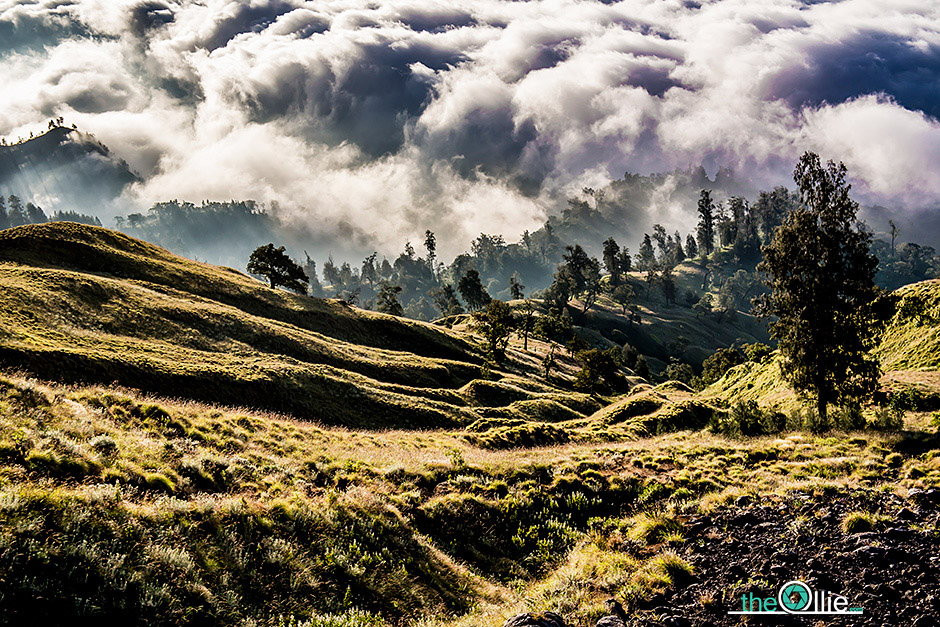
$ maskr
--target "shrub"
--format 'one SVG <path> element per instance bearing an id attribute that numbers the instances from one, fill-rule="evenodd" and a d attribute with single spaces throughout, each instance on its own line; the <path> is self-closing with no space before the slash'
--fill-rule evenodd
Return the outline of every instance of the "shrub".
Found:
<path id="1" fill-rule="evenodd" d="M 630 538 L 648 545 L 662 543 L 667 537 L 680 531 L 682 527 L 681 522 L 674 516 L 663 513 L 658 514 L 644 513 L 637 516 L 628 534 Z"/>
<path id="2" fill-rule="evenodd" d="M 851 534 L 868 532 L 873 530 L 877 522 L 876 517 L 870 513 L 857 511 L 849 513 L 843 518 L 841 526 L 843 532 Z"/>
<path id="3" fill-rule="evenodd" d="M 149 489 L 171 493 L 175 492 L 177 486 L 166 475 L 159 473 L 149 473 L 143 476 L 143 485 Z"/>
<path id="4" fill-rule="evenodd" d="M 728 412 L 716 412 L 708 427 L 713 432 L 731 436 L 751 436 L 773 434 L 783 431 L 787 425 L 786 417 L 782 414 L 761 408 L 755 400 L 735 403 Z"/>
<path id="5" fill-rule="evenodd" d="M 106 435 L 101 435 L 93 438 L 89 443 L 92 449 L 98 455 L 103 459 L 110 460 L 117 456 L 118 447 L 114 439 Z"/>
<path id="6" fill-rule="evenodd" d="M 525 448 L 529 447 L 546 446 L 565 443 L 569 441 L 569 435 L 564 429 L 548 423 L 526 422 L 526 423 L 510 426 L 501 426 L 476 434 L 470 434 L 464 435 L 464 439 L 473 444 L 482 448 L 495 449 Z"/>
<path id="7" fill-rule="evenodd" d="M 864 428 L 866 424 L 861 408 L 858 404 L 853 403 L 845 406 L 836 406 L 831 413 L 831 419 L 833 423 L 837 428 L 845 430 L 856 430 Z"/>
<path id="8" fill-rule="evenodd" d="M 879 407 L 875 410 L 873 419 L 868 425 L 873 429 L 881 431 L 897 431 L 903 428 L 903 412 L 897 409 L 890 407 Z"/>

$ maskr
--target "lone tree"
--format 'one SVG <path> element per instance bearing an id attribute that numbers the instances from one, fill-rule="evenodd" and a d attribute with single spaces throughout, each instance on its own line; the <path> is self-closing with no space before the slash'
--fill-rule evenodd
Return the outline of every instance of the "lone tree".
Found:
<path id="1" fill-rule="evenodd" d="M 515 321 L 512 308 L 505 302 L 498 300 L 490 300 L 484 309 L 473 314 L 473 327 L 482 334 L 486 343 L 487 352 L 496 363 L 502 363 L 511 333 L 515 325 Z"/>
<path id="2" fill-rule="evenodd" d="M 398 294 L 403 290 L 400 286 L 387 283 L 383 283 L 376 297 L 376 311 L 396 316 L 403 316 L 403 308 L 398 299 Z"/>
<path id="3" fill-rule="evenodd" d="M 524 298 L 524 293 L 525 285 L 521 283 L 518 273 L 514 273 L 509 278 L 511 296 L 513 300 L 519 300 Z"/>
<path id="4" fill-rule="evenodd" d="M 856 223 L 858 204 L 850 198 L 845 165 L 831 162 L 824 166 L 816 154 L 807 151 L 799 161 L 793 174 L 800 193 L 801 206 L 789 212 L 763 251 L 764 259 L 757 268 L 768 276 L 767 284 L 771 292 L 760 300 L 760 312 L 779 318 L 771 326 L 771 333 L 779 342 L 784 376 L 795 390 L 815 400 L 820 427 L 828 425 L 827 408 L 830 403 L 848 404 L 871 392 L 877 380 L 879 366 L 866 354 L 875 333 L 870 316 L 866 315 L 877 294 L 874 278 L 878 260 L 870 253 L 871 236 Z"/>
<path id="5" fill-rule="evenodd" d="M 265 277 L 269 282 L 272 289 L 282 286 L 300 293 L 306 293 L 309 278 L 302 268 L 288 256 L 284 246 L 276 248 L 272 242 L 254 250 L 249 259 L 247 269 L 249 273 Z"/>

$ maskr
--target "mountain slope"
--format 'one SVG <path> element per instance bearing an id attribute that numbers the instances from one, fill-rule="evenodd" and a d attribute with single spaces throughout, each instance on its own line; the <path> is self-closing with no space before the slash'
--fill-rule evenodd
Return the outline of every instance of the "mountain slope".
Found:
<path id="1" fill-rule="evenodd" d="M 898 298 L 897 311 L 885 328 L 878 345 L 873 352 L 880 361 L 883 373 L 882 384 L 891 391 L 912 390 L 919 400 L 913 402 L 927 408 L 936 403 L 940 407 L 940 280 L 930 280 L 902 287 L 894 292 Z M 762 363 L 750 362 L 734 367 L 721 379 L 705 390 L 702 395 L 707 398 L 717 398 L 730 402 L 755 401 L 762 405 L 791 408 L 798 405 L 796 396 L 783 379 L 778 359 L 768 359 Z"/>
<path id="2" fill-rule="evenodd" d="M 15 194 L 26 199 L 45 199 L 68 198 L 68 209 L 94 213 L 100 210 L 102 206 L 120 195 L 127 185 L 139 180 L 124 161 L 117 158 L 102 144 L 89 134 L 62 126 L 52 126 L 42 134 L 18 143 L 0 146 L 0 193 Z M 60 205 L 53 209 L 64 209 Z"/>
<path id="3" fill-rule="evenodd" d="M 480 375 L 481 358 L 473 344 L 428 324 L 355 309 L 337 301 L 327 301 L 271 290 L 239 272 L 183 259 L 155 246 L 109 230 L 71 223 L 53 223 L 13 228 L 0 233 L 0 363 L 29 370 L 42 377 L 64 381 L 116 382 L 155 393 L 289 412 L 297 416 L 333 424 L 380 427 L 403 426 L 461 425 L 478 417 L 467 407 L 474 402 L 459 389 Z"/>

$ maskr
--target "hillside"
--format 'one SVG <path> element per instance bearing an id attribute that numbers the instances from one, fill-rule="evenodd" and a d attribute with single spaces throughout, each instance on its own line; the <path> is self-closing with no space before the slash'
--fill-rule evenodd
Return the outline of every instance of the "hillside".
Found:
<path id="1" fill-rule="evenodd" d="M 68 209 L 95 213 L 105 204 L 118 196 L 127 185 L 139 180 L 126 163 L 112 154 L 109 149 L 89 134 L 60 125 L 49 126 L 46 132 L 20 142 L 0 146 L 0 187 L 6 195 L 14 194 L 24 198 L 68 198 Z M 56 205 L 55 209 L 64 209 Z"/>
<path id="2" fill-rule="evenodd" d="M 879 353 L 891 367 L 884 385 L 905 391 L 899 423 L 879 422 L 883 409 L 870 408 L 865 431 L 808 433 L 772 359 L 742 364 L 701 393 L 674 381 L 656 385 L 626 376 L 626 393 L 608 397 L 570 391 L 574 362 L 560 350 L 557 371 L 545 379 L 539 363 L 548 346 L 531 338 L 528 351 L 513 337 L 503 370 L 487 364 L 465 320 L 451 329 L 271 289 L 234 270 L 194 262 L 114 231 L 69 222 L 0 230 L 0 546 L 0 611 L 14 623 L 58 624 L 63 616 L 136 625 L 206 624 L 311 627 L 497 627 L 519 611 L 560 611 L 573 627 L 592 627 L 610 596 L 620 599 L 641 624 L 736 624 L 725 612 L 742 593 L 764 587 L 769 568 L 774 581 L 818 577 L 865 605 L 867 626 L 933 617 L 940 592 L 926 559 L 938 552 L 939 416 L 914 389 L 936 379 L 936 281 L 905 287 Z M 641 300 L 641 322 L 626 323 L 603 301 L 580 330 L 607 344 L 632 327 L 666 347 L 681 334 L 686 350 L 746 333 L 748 317 L 720 322 Z M 883 545 L 909 556 L 905 584 L 867 563 Z M 746 422 L 776 418 L 741 403 L 747 399 L 788 412 L 769 436 L 741 438 Z M 888 585 L 925 592 L 902 608 L 877 591 Z M 797 529 L 808 541 L 784 550 L 780 543 Z M 823 549 L 832 561 L 807 565 Z"/>
<path id="3" fill-rule="evenodd" d="M 333 424 L 384 426 L 440 426 L 466 423 L 476 418 L 461 387 L 480 376 L 482 357 L 470 342 L 431 325 L 355 309 L 338 301 L 319 300 L 270 289 L 237 271 L 189 261 L 147 243 L 104 229 L 69 223 L 49 223 L 0 231 L 0 362 L 60 381 L 114 382 L 161 394 L 289 412 L 301 418 Z"/>
<path id="4" fill-rule="evenodd" d="M 881 381 L 884 391 L 898 396 L 902 404 L 911 409 L 940 409 L 940 280 L 930 280 L 906 286 L 896 290 L 897 310 L 883 331 L 879 344 L 873 352 L 880 362 L 883 373 Z M 732 369 L 721 379 L 702 392 L 702 397 L 729 403 L 747 401 L 754 401 L 765 406 L 791 410 L 798 405 L 798 399 L 783 379 L 778 359 L 769 359 L 762 363 L 748 362 Z"/>

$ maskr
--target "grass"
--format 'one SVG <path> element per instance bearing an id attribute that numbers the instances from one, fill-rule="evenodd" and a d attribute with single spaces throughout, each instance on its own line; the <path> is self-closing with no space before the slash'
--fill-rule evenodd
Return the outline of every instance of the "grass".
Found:
<path id="1" fill-rule="evenodd" d="M 543 411 L 552 420 L 582 416 L 598 408 L 584 399 L 558 404 L 560 390 L 552 384 L 521 385 L 522 376 L 497 373 L 505 382 L 484 380 L 483 357 L 470 337 L 432 325 L 357 309 L 341 303 L 272 290 L 236 271 L 187 260 L 144 242 L 105 229 L 68 223 L 23 226 L 0 232 L 0 363 L 26 369 L 40 376 L 68 382 L 114 382 L 155 393 L 281 411 L 316 422 L 361 427 L 441 427 L 466 425 L 480 416 L 474 407 L 507 405 L 516 401 L 540 401 L 519 406 L 520 414 L 537 420 Z M 532 380 L 535 368 L 521 373 Z"/>
<path id="2" fill-rule="evenodd" d="M 930 405 L 935 371 L 916 346 L 882 345 L 900 367 L 890 375 L 898 390 L 920 389 L 862 417 L 877 429 L 819 434 L 797 432 L 766 407 L 792 402 L 771 362 L 739 366 L 701 394 L 676 383 L 635 385 L 627 394 L 612 398 L 567 391 L 576 364 L 563 352 L 551 381 L 537 375 L 545 344 L 533 339 L 527 352 L 514 337 L 504 371 L 485 367 L 471 335 L 367 312 L 339 304 L 270 290 L 235 271 L 197 264 L 104 229 L 65 224 L 0 231 L 0 360 L 21 370 L 0 372 L 0 610 L 13 622 L 53 622 L 64 614 L 153 626 L 185 623 L 320 626 L 419 625 L 423 627 L 498 625 L 519 611 L 558 611 L 577 624 L 591 624 L 604 613 L 603 600 L 613 595 L 633 607 L 695 576 L 684 556 L 683 524 L 689 514 L 797 490 L 817 494 L 921 488 L 940 484 L 934 411 Z M 860 511 L 845 531 L 881 521 Z"/>
<path id="3" fill-rule="evenodd" d="M 450 431 L 357 431 L 319 426 L 272 414 L 149 397 L 130 390 L 40 383 L 9 374 L 0 380 L 0 577 L 9 593 L 0 604 L 15 617 L 43 618 L 68 611 L 164 625 L 192 621 L 276 623 L 278 616 L 303 624 L 386 623 L 441 620 L 470 625 L 498 624 L 518 608 L 564 610 L 573 617 L 596 618 L 610 594 L 633 603 L 684 581 L 681 511 L 703 510 L 747 496 L 793 491 L 905 489 L 940 484 L 940 458 L 930 449 L 910 453 L 905 433 L 823 436 L 800 434 L 733 439 L 703 431 L 684 431 L 615 442 L 572 441 L 544 448 L 485 449 Z M 38 607 L 31 599 L 49 598 L 53 590 L 67 590 L 57 604 Z M 639 558 L 628 548 L 636 544 L 653 546 L 655 553 Z"/>
<path id="4" fill-rule="evenodd" d="M 873 531 L 877 525 L 879 521 L 877 516 L 868 512 L 861 512 L 857 511 L 846 514 L 842 521 L 841 526 L 844 533 L 851 534 L 861 533 Z"/>

